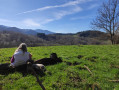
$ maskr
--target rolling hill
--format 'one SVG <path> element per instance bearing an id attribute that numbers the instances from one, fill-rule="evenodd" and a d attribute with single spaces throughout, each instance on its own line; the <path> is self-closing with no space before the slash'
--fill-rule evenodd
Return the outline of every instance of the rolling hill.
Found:
<path id="1" fill-rule="evenodd" d="M 106 44 L 110 44 L 109 35 L 106 33 L 98 31 L 94 31 L 90 30 L 76 33 L 69 33 L 65 34 L 61 33 L 55 33 L 45 30 L 38 29 L 35 31 L 31 29 L 21 29 L 14 27 L 9 27 L 1 25 L 0 26 L 0 48 L 9 47 L 13 47 L 17 46 L 21 43 L 23 43 L 21 42 L 27 43 L 28 46 L 41 46 L 42 44 L 42 46 L 46 45 L 44 46 L 57 45 L 81 45 L 79 44 L 86 45 L 97 45 Z"/>
<path id="2" fill-rule="evenodd" d="M 37 33 L 45 33 L 46 35 L 50 34 L 54 34 L 55 33 L 47 30 L 37 29 L 36 30 L 30 29 L 22 29 L 15 27 L 7 27 L 9 26 L 0 25 L 0 31 L 11 31 L 18 32 L 29 35 L 37 35 Z"/>

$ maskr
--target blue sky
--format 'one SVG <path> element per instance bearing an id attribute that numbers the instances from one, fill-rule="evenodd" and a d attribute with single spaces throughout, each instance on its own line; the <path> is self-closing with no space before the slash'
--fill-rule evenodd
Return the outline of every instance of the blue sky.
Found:
<path id="1" fill-rule="evenodd" d="M 75 33 L 81 31 L 88 30 L 92 29 L 90 23 L 96 16 L 97 14 L 97 10 L 104 1 L 107 1 L 105 0 L 0 0 L 0 25 L 3 25 L 15 27 L 27 29 L 42 29 L 51 31 L 59 33 Z"/>

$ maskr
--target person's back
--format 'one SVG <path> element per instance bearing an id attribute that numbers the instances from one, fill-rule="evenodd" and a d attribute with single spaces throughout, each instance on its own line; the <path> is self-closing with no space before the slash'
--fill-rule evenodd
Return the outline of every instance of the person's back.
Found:
<path id="1" fill-rule="evenodd" d="M 29 52 L 24 52 L 23 54 L 23 51 L 20 51 L 16 53 L 15 52 L 14 57 L 15 61 L 13 62 L 14 66 L 18 66 L 24 64 L 26 64 L 27 60 L 29 60 Z"/>
<path id="2" fill-rule="evenodd" d="M 31 55 L 28 51 L 27 53 L 27 47 L 25 43 L 24 43 L 20 44 L 20 45 L 16 51 L 15 52 L 11 60 L 11 66 L 16 67 L 20 65 L 26 64 L 26 63 L 30 58 L 31 60 Z"/>

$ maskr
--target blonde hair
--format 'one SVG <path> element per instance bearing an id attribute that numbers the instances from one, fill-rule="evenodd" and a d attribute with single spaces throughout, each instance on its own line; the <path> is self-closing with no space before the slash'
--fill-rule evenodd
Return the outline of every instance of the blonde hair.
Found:
<path id="1" fill-rule="evenodd" d="M 17 49 L 16 49 L 15 53 L 19 51 L 20 50 L 22 50 L 24 52 L 22 53 L 27 52 L 27 45 L 25 43 L 21 43 Z"/>

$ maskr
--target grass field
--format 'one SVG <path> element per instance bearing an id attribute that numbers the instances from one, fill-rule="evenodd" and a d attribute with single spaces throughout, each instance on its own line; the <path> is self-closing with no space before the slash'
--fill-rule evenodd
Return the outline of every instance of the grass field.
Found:
<path id="1" fill-rule="evenodd" d="M 119 80 L 119 46 L 117 45 L 82 45 L 78 46 L 74 45 L 75 46 L 50 46 L 32 47 L 28 47 L 28 51 L 31 53 L 32 53 L 33 60 L 37 60 L 45 57 L 49 57 L 52 52 L 57 53 L 58 57 L 61 57 L 63 61 L 64 62 L 60 63 L 54 65 L 46 66 L 47 71 L 45 72 L 45 76 L 39 77 L 46 89 L 47 90 L 93 90 L 93 88 L 95 88 L 95 90 L 103 89 L 101 90 L 119 90 L 119 86 L 118 81 L 110 81 L 113 80 Z M 17 72 L 14 73 L 6 75 L 0 75 L 0 88 L 1 86 L 3 90 L 42 90 L 41 88 L 36 81 L 36 78 L 32 75 L 28 74 L 27 76 L 23 76 L 21 73 Z M 10 62 L 10 58 L 13 54 L 16 48 L 1 48 L 0 51 L 0 63 L 3 63 Z"/>

